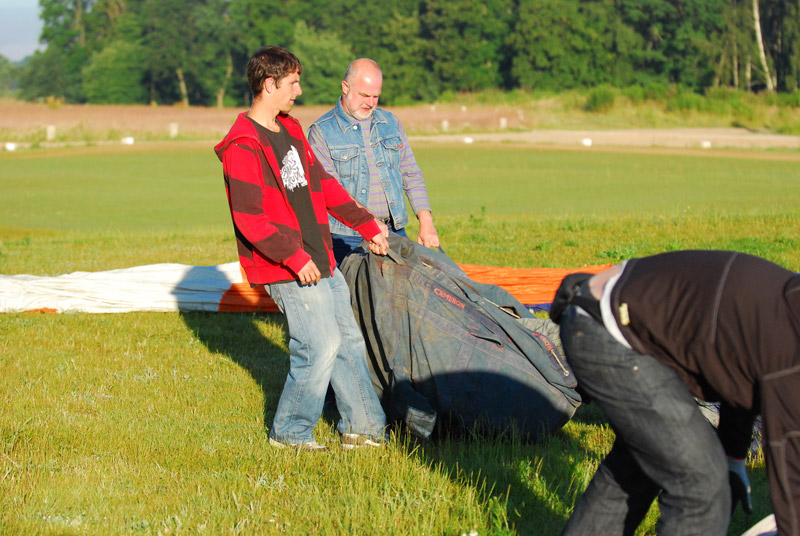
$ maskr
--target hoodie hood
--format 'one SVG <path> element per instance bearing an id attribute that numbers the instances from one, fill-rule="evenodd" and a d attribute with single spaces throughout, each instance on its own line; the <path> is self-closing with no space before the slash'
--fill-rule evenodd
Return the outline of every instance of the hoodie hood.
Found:
<path id="1" fill-rule="evenodd" d="M 258 141 L 255 128 L 251 121 L 246 116 L 247 112 L 243 112 L 238 115 L 236 120 L 223 140 L 218 143 L 214 148 L 214 150 L 219 160 L 222 161 L 224 150 L 234 141 L 241 138 L 251 138 Z"/>

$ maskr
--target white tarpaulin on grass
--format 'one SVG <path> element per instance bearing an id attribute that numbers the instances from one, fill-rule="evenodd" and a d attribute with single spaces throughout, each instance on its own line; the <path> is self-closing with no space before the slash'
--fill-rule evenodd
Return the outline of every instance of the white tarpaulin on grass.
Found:
<path id="1" fill-rule="evenodd" d="M 223 299 L 231 290 L 241 286 L 246 292 L 250 290 L 242 276 L 238 262 L 214 266 L 195 266 L 167 263 L 98 272 L 77 272 L 51 277 L 24 275 L 0 275 L 0 312 L 24 312 L 28 311 L 101 313 L 143 311 L 218 311 L 222 309 Z"/>

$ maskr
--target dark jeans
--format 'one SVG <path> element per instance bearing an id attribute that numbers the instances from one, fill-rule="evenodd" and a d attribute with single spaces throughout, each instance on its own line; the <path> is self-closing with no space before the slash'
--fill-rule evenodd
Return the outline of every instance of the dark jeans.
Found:
<path id="1" fill-rule="evenodd" d="M 714 429 L 702 415 L 694 398 L 676 371 L 650 356 L 640 354 L 618 343 L 601 324 L 572 306 L 566 310 L 561 323 L 561 337 L 568 360 L 580 385 L 605 413 L 617 437 L 612 450 L 601 464 L 583 496 L 579 499 L 562 535 L 633 535 L 654 500 L 658 496 L 661 516 L 656 529 L 661 536 L 726 535 L 730 514 L 730 492 L 726 457 Z"/>
<path id="2" fill-rule="evenodd" d="M 340 266 L 343 258 L 359 246 L 363 239 L 361 235 L 348 235 L 332 234 L 333 251 L 337 266 Z M 404 227 L 397 230 L 389 230 L 400 236 L 407 237 Z"/>

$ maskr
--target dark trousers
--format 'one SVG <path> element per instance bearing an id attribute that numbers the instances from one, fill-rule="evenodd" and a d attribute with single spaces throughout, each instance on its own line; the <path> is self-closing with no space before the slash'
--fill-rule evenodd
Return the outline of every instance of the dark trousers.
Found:
<path id="1" fill-rule="evenodd" d="M 561 320 L 561 337 L 568 360 L 580 385 L 605 413 L 616 435 L 611 451 L 601 464 L 583 496 L 579 499 L 562 535 L 633 535 L 654 500 L 658 496 L 661 515 L 657 528 L 660 536 L 725 535 L 729 522 L 731 501 L 726 457 L 715 430 L 702 415 L 694 398 L 675 370 L 647 355 L 642 355 L 618 343 L 600 323 L 571 305 Z"/>
<path id="2" fill-rule="evenodd" d="M 337 266 L 340 266 L 343 258 L 359 246 L 363 239 L 360 235 L 346 235 L 332 234 L 333 251 Z M 390 231 L 398 235 L 408 237 L 404 228 Z"/>

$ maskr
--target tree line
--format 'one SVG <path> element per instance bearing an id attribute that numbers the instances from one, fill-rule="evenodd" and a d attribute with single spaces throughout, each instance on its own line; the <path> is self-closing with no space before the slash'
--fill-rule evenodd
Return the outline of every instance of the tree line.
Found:
<path id="1" fill-rule="evenodd" d="M 398 104 L 433 100 L 447 92 L 471 92 L 491 89 L 548 91 L 552 92 L 605 85 L 617 87 L 678 85 L 701 93 L 712 87 L 729 87 L 747 91 L 797 92 L 800 85 L 800 0 L 392 0 L 363 0 L 357 4 L 343 0 L 39 0 L 43 28 L 39 39 L 44 47 L 19 67 L 0 57 L 0 90 L 14 86 L 16 96 L 28 100 L 52 97 L 78 103 L 178 103 L 213 106 L 240 105 L 250 98 L 243 68 L 253 50 L 270 43 L 291 49 L 304 64 L 302 103 L 333 103 L 339 95 L 343 71 L 353 58 L 368 56 L 378 61 L 384 72 L 383 103 Z"/>

